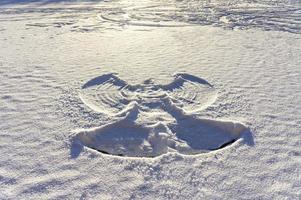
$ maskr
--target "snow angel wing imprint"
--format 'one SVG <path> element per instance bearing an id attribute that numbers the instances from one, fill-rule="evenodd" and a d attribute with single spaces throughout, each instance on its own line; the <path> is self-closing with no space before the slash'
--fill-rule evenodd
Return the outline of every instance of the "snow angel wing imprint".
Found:
<path id="1" fill-rule="evenodd" d="M 216 99 L 217 95 L 216 91 L 212 85 L 205 80 L 201 78 L 189 74 L 183 73 L 178 73 L 173 75 L 175 79 L 171 83 L 164 85 L 159 86 L 165 91 L 176 106 L 181 108 L 188 112 L 193 112 L 198 111 L 204 109 L 213 103 Z"/>
<path id="2" fill-rule="evenodd" d="M 94 78 L 87 82 L 82 86 L 81 91 L 79 95 L 84 104 L 88 106 L 91 109 L 97 112 L 103 113 L 109 115 L 113 115 L 122 110 L 129 102 L 125 96 L 123 96 L 122 91 L 128 84 L 113 73 L 105 74 L 98 77 Z"/>
<path id="3" fill-rule="evenodd" d="M 212 103 L 216 97 L 216 93 L 212 85 L 205 80 L 189 74 L 179 73 L 174 75 L 174 79 L 171 83 L 164 85 L 156 84 L 150 79 L 143 82 L 145 83 L 134 85 L 130 85 L 126 82 L 122 80 L 115 74 L 111 73 L 112 74 L 105 74 L 89 81 L 83 85 L 80 95 L 81 100 L 92 110 L 110 115 L 115 115 L 122 111 L 131 102 L 135 102 L 141 106 L 152 108 L 156 105 L 162 106 L 167 98 L 173 102 L 178 107 L 188 112 L 192 112 L 203 109 Z"/>

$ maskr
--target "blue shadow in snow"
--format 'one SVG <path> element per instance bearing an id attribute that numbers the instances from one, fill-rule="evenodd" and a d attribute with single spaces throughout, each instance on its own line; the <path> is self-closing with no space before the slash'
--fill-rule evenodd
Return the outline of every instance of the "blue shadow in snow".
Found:
<path id="1" fill-rule="evenodd" d="M 70 151 L 70 155 L 71 159 L 75 159 L 79 156 L 83 149 L 83 145 L 80 144 L 74 140 L 72 140 Z"/>
<path id="2" fill-rule="evenodd" d="M 111 74 L 105 74 L 92 79 L 85 83 L 82 87 L 82 89 L 83 89 L 94 86 L 103 84 L 107 82 L 107 81 L 111 81 L 113 84 L 114 85 L 120 87 L 120 88 L 126 86 L 127 84 L 126 82 L 122 80 L 113 73 L 109 73 Z"/>

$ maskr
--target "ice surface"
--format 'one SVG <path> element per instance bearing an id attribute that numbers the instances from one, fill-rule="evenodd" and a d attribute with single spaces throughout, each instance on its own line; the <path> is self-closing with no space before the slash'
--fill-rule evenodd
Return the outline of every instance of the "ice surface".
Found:
<path id="1" fill-rule="evenodd" d="M 35 16 L 30 16 L 40 20 L 33 23 L 28 23 L 27 26 L 48 27 L 65 27 L 73 31 L 82 32 L 99 31 L 104 27 L 103 24 L 109 23 L 117 28 L 125 26 L 171 27 L 200 26 L 216 26 L 231 30 L 256 28 L 268 31 L 281 31 L 300 34 L 301 30 L 301 9 L 299 0 L 264 0 L 260 1 L 252 0 L 223 1 L 209 0 L 200 1 L 198 0 L 181 0 L 183 1 L 167 0 L 163 1 L 157 0 L 143 0 L 138 2 L 135 0 L 123 0 L 106 3 L 102 1 L 88 1 L 34 0 L 18 0 L 7 0 L 0 2 L 3 8 L 1 13 L 12 14 L 18 14 L 22 18 L 15 19 L 9 18 L 6 20 L 17 20 L 28 19 L 28 17 L 23 18 L 22 15 L 27 16 L 29 12 L 38 14 Z M 71 16 L 76 15 L 76 18 L 71 17 L 68 21 L 59 17 L 55 20 L 44 20 L 38 17 L 41 13 L 54 19 L 59 15 Z M 68 7 L 67 11 L 61 7 Z M 82 16 L 78 16 L 79 12 Z"/>
<path id="2" fill-rule="evenodd" d="M 153 0 L 133 1 L 34 1 L 0 1 L 0 170 L 0 199 L 213 199 L 300 199 L 300 173 L 301 88 L 300 1 L 247 1 L 243 0 L 235 1 L 157 1 Z M 110 81 L 93 78 L 113 72 L 117 74 L 109 76 Z M 119 85 L 126 85 L 123 91 Z M 177 77 L 171 75 L 181 72 Z"/>

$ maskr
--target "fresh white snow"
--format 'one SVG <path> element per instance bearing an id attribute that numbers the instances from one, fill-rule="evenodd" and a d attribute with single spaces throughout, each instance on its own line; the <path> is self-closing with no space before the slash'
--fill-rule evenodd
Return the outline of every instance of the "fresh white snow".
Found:
<path id="1" fill-rule="evenodd" d="M 142 0 L 92 1 L 88 2 L 68 1 L 23 1 L 5 0 L 0 3 L 0 199 L 301 199 L 301 144 L 300 140 L 301 120 L 301 10 L 300 1 L 250 1 Z"/>

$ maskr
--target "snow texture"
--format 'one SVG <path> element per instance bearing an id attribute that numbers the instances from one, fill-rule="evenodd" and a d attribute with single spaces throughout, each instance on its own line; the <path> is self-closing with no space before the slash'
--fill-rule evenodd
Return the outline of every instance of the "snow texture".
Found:
<path id="1" fill-rule="evenodd" d="M 72 1 L 50 0 L 0 0 L 0 200 L 29 199 L 301 199 L 301 150 L 300 146 L 301 114 L 301 55 L 300 0 L 237 0 L 233 1 L 217 0 L 204 1 L 192 0 L 160 0 Z"/>

